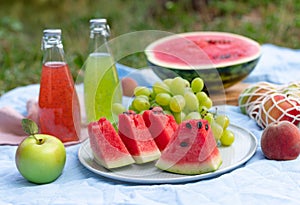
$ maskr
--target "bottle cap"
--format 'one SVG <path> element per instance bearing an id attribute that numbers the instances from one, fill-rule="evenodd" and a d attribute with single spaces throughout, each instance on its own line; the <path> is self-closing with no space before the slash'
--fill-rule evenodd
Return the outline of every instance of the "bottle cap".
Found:
<path id="1" fill-rule="evenodd" d="M 99 19 L 90 19 L 90 24 L 91 26 L 95 24 L 99 24 L 106 25 L 107 23 L 107 19 L 103 18 Z"/>
<path id="2" fill-rule="evenodd" d="M 46 36 L 54 36 L 58 35 L 61 36 L 62 32 L 62 30 L 60 29 L 47 29 L 43 30 L 43 35 Z"/>
<path id="3" fill-rule="evenodd" d="M 103 18 L 99 18 L 101 19 L 91 19 L 90 22 L 90 29 L 91 33 L 100 33 L 106 36 L 107 37 L 111 36 L 110 35 L 110 29 L 108 24 L 107 23 L 107 19 Z"/>
<path id="4" fill-rule="evenodd" d="M 41 48 L 43 51 L 43 49 L 51 47 L 55 45 L 55 46 L 63 48 L 62 47 L 61 39 L 62 31 L 61 29 L 46 29 L 44 30 L 43 31 L 43 35 Z"/>

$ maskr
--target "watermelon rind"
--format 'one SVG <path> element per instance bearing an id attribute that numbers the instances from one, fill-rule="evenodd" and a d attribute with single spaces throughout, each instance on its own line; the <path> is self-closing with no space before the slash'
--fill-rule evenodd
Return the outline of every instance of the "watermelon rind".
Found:
<path id="1" fill-rule="evenodd" d="M 192 70 L 176 69 L 168 67 L 164 67 L 156 65 L 148 61 L 150 67 L 157 76 L 161 79 L 174 78 L 179 76 L 191 82 L 194 78 L 199 77 L 205 80 L 205 84 L 209 86 L 210 90 L 216 90 L 220 88 L 220 84 L 219 79 L 222 80 L 223 87 L 226 88 L 230 87 L 246 78 L 254 69 L 260 59 L 258 58 L 251 61 L 242 64 L 238 64 L 225 67 L 222 67 L 214 69 L 211 68 L 198 70 Z"/>
<path id="2" fill-rule="evenodd" d="M 106 158 L 102 157 L 99 157 L 94 151 L 93 153 L 94 159 L 96 163 L 101 165 L 106 168 L 109 169 L 119 168 L 125 166 L 135 163 L 135 162 L 132 157 L 124 154 L 124 156 L 123 157 L 119 156 L 118 159 L 115 159 L 112 161 L 103 160 Z"/>
<path id="3" fill-rule="evenodd" d="M 161 158 L 156 162 L 155 166 L 160 169 L 166 171 L 179 174 L 191 175 L 202 174 L 217 171 L 221 165 L 223 161 L 220 154 L 213 154 L 213 156 L 211 156 L 202 162 L 194 163 L 177 164 L 173 161 L 169 161 L 162 158 Z M 215 149 L 218 149 L 217 146 Z M 216 151 L 219 152 L 218 150 Z M 214 153 L 216 152 L 215 150 Z"/>
<path id="4" fill-rule="evenodd" d="M 135 161 L 136 164 L 142 164 L 156 160 L 160 157 L 160 152 L 154 152 L 147 154 L 148 153 L 143 153 L 143 155 L 136 156 L 132 155 L 132 157 Z"/>
<path id="5" fill-rule="evenodd" d="M 171 140 L 167 146 L 163 151 L 160 158 L 158 160 L 155 165 L 158 168 L 165 171 L 181 174 L 185 174 L 189 175 L 196 174 L 201 174 L 216 171 L 221 165 L 223 161 L 215 140 L 210 126 L 207 120 L 201 119 L 197 120 L 193 119 L 191 120 L 187 120 L 180 123 L 176 131 L 173 135 Z"/>

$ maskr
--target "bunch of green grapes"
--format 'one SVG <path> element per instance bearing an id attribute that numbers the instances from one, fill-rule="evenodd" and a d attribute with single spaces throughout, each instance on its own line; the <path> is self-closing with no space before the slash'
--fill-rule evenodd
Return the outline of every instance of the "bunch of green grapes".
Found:
<path id="1" fill-rule="evenodd" d="M 165 113 L 173 115 L 178 124 L 185 120 L 192 119 L 207 119 L 210 123 L 216 140 L 224 145 L 230 145 L 233 141 L 230 139 L 232 132 L 229 134 L 227 128 L 229 123 L 229 119 L 226 116 L 213 114 L 209 111 L 213 104 L 212 100 L 209 97 L 203 90 L 204 86 L 204 81 L 199 77 L 193 79 L 191 83 L 188 81 L 180 77 L 176 77 L 174 78 L 166 79 L 163 81 L 155 82 L 152 87 L 152 89 L 143 86 L 139 86 L 134 89 L 134 98 L 131 103 L 129 109 L 134 111 L 140 113 L 151 108 L 151 107 L 158 106 L 162 107 Z M 219 125 L 220 118 L 226 118 L 226 123 Z M 222 139 L 221 135 L 224 135 L 223 140 Z"/>
<path id="2" fill-rule="evenodd" d="M 217 143 L 221 143 L 224 146 L 229 146 L 233 143 L 235 138 L 234 133 L 230 130 L 228 128 L 230 122 L 229 118 L 225 115 L 223 114 L 219 114 L 210 112 L 206 112 L 203 118 L 204 119 L 206 119 L 209 123 L 211 127 L 214 137 Z"/>
<path id="3" fill-rule="evenodd" d="M 175 118 L 176 122 L 179 123 L 186 119 L 201 119 L 201 114 L 198 110 L 209 110 L 212 106 L 212 101 L 203 90 L 204 84 L 203 80 L 200 78 L 196 78 L 190 83 L 186 80 L 180 77 L 177 77 L 172 79 L 167 79 L 163 81 L 154 83 L 152 89 L 143 86 L 139 86 L 135 88 L 134 93 L 135 97 L 132 102 L 129 108 L 139 113 L 150 108 L 154 106 L 161 106 L 167 114 L 172 114 Z"/>

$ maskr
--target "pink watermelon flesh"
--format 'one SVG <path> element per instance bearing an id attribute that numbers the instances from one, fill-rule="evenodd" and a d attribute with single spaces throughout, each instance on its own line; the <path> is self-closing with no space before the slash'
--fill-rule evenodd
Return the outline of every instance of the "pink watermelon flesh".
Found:
<path id="1" fill-rule="evenodd" d="M 137 164 L 149 162 L 158 159 L 160 156 L 160 152 L 157 146 L 144 122 L 142 115 L 137 114 L 132 111 L 119 114 L 119 127 L 118 132 L 121 138 L 125 145 Z"/>
<path id="2" fill-rule="evenodd" d="M 105 118 L 101 118 L 98 122 L 91 122 L 88 126 L 88 130 L 91 148 L 96 162 L 109 169 L 114 168 L 125 166 L 131 164 L 135 162 L 122 141 L 120 137 L 115 130 L 112 124 Z"/>
<path id="3" fill-rule="evenodd" d="M 164 150 L 178 126 L 173 116 L 164 114 L 163 109 L 160 107 L 155 107 L 150 110 L 148 110 L 144 111 L 143 115 L 142 115 L 146 125 L 148 128 L 156 144 L 160 150 L 160 151 Z"/>
<path id="4" fill-rule="evenodd" d="M 242 36 L 238 35 L 220 32 L 193 32 L 181 35 L 177 35 L 174 37 L 162 39 L 147 49 L 154 54 L 153 58 L 148 59 L 156 65 L 167 64 L 177 66 L 188 66 L 215 65 L 227 63 L 240 61 L 243 63 L 258 57 L 260 54 L 260 48 L 259 44 L 252 40 Z"/>
<path id="5" fill-rule="evenodd" d="M 166 171 L 182 174 L 200 174 L 214 171 L 218 169 L 222 163 L 222 159 L 215 140 L 210 127 L 209 123 L 205 120 L 188 120 L 181 123 L 171 139 L 171 140 L 165 149 L 162 153 L 159 159 L 156 164 L 156 167 Z"/>

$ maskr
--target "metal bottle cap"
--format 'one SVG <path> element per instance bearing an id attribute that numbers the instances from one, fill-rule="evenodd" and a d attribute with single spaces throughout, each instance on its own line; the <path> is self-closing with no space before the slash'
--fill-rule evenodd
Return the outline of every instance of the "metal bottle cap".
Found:
<path id="1" fill-rule="evenodd" d="M 60 29 L 47 29 L 43 30 L 43 35 L 46 36 L 57 36 L 57 35 L 61 36 L 62 32 L 62 30 Z"/>
<path id="2" fill-rule="evenodd" d="M 107 23 L 107 19 L 103 18 L 99 19 L 90 19 L 90 24 L 91 26 L 96 24 L 99 25 L 106 25 Z"/>
<path id="3" fill-rule="evenodd" d="M 51 48 L 49 47 L 56 46 L 62 48 L 61 38 L 62 32 L 62 30 L 60 29 L 47 29 L 43 30 L 43 35 L 41 48 L 42 50 L 46 48 Z"/>
<path id="4" fill-rule="evenodd" d="M 110 36 L 110 29 L 108 24 L 107 23 L 107 19 L 103 18 L 99 18 L 101 19 L 91 19 L 90 22 L 90 28 L 91 34 L 96 33 L 100 33 L 105 36 L 108 37 Z"/>

